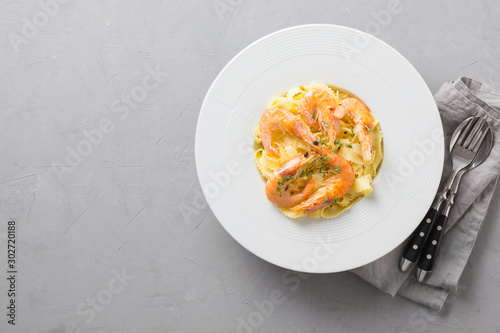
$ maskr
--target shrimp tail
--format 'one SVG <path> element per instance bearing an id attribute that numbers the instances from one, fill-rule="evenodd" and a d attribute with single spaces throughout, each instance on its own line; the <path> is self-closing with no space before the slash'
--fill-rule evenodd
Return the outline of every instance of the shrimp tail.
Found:
<path id="1" fill-rule="evenodd" d="M 314 180 L 310 180 L 306 185 L 303 190 L 302 193 L 306 198 L 312 193 L 316 184 Z"/>

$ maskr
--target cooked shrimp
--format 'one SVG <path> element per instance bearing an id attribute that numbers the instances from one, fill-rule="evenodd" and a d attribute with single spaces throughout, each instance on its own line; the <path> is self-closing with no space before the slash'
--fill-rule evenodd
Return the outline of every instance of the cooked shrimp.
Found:
<path id="1" fill-rule="evenodd" d="M 307 214 L 311 214 L 319 210 L 328 206 L 340 198 L 351 188 L 354 181 L 354 173 L 352 168 L 348 161 L 344 158 L 327 150 L 322 150 L 320 153 L 323 159 L 332 169 L 333 175 L 325 179 L 320 188 L 304 201 L 291 209 L 295 212 L 303 210 Z"/>
<path id="2" fill-rule="evenodd" d="M 343 118 L 345 114 L 355 123 L 355 130 L 358 136 L 361 145 L 363 158 L 365 162 L 371 161 L 372 155 L 372 132 L 374 128 L 374 119 L 371 113 L 363 102 L 355 98 L 346 98 L 341 101 L 335 111 L 334 116 L 339 119 Z"/>
<path id="3" fill-rule="evenodd" d="M 295 188 L 290 187 L 288 180 L 293 179 L 299 169 L 312 158 L 311 154 L 307 153 L 303 155 L 299 154 L 293 157 L 273 173 L 266 183 L 265 190 L 268 200 L 277 206 L 282 207 L 294 206 L 303 201 L 309 196 L 314 189 L 315 183 L 312 179 L 309 181 L 301 192 L 294 194 L 291 193 Z"/>
<path id="4" fill-rule="evenodd" d="M 299 104 L 299 108 L 304 120 L 309 126 L 323 130 L 326 130 L 329 135 L 330 144 L 332 146 L 337 137 L 337 134 L 340 130 L 340 125 L 338 120 L 334 116 L 334 111 L 337 105 L 331 93 L 323 89 L 313 88 L 306 93 Z"/>
<path id="5" fill-rule="evenodd" d="M 285 109 L 277 107 L 271 107 L 262 115 L 260 122 L 260 133 L 263 146 L 269 153 L 278 158 L 280 154 L 276 148 L 272 146 L 272 131 L 278 129 L 285 131 L 300 138 L 307 143 L 313 146 L 317 146 L 319 144 L 310 130 L 305 124 L 301 122 L 299 118 L 289 111 Z"/>

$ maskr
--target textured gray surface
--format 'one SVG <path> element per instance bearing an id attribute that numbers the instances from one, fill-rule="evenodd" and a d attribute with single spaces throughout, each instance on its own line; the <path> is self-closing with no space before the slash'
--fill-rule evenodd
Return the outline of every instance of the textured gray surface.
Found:
<path id="1" fill-rule="evenodd" d="M 496 1 L 400 1 L 401 13 L 385 18 L 379 15 L 393 1 L 250 1 L 234 0 L 194 1 L 59 1 L 41 0 L 42 4 L 53 3 L 44 11 L 39 3 L 28 1 L 3 2 L 0 6 L 0 71 L 2 78 L 0 124 L 0 215 L 1 227 L 0 332 L 235 332 L 313 332 L 499 332 L 500 324 L 497 309 L 500 299 L 500 225 L 500 193 L 496 193 L 484 227 L 463 278 L 459 295 L 450 298 L 443 311 L 438 314 L 398 297 L 392 299 L 350 273 L 299 276 L 262 261 L 243 249 L 223 230 L 204 201 L 196 177 L 193 145 L 197 118 L 203 97 L 215 76 L 236 53 L 251 42 L 271 32 L 289 26 L 308 23 L 334 23 L 369 31 L 396 48 L 417 68 L 433 92 L 444 82 L 465 74 L 498 86 L 500 82 L 500 4 Z M 6 221 L 17 220 L 17 326 L 7 325 Z M 257 310 L 263 301 L 266 306 L 261 315 Z"/>

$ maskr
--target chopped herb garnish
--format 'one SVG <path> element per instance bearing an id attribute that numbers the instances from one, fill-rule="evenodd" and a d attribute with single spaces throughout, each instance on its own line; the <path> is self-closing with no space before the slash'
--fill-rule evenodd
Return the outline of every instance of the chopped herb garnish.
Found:
<path id="1" fill-rule="evenodd" d="M 276 192 L 279 192 L 279 196 L 281 197 L 281 186 L 285 184 L 285 183 L 278 180 L 277 183 L 278 186 L 276 188 Z"/>
<path id="2" fill-rule="evenodd" d="M 306 173 L 306 175 L 307 177 L 311 175 L 313 172 L 314 171 L 313 168 L 310 168 Z"/>
<path id="3" fill-rule="evenodd" d="M 325 145 L 327 144 L 323 141 L 324 140 L 319 139 L 317 141 L 322 144 Z"/>
<path id="4" fill-rule="evenodd" d="M 346 147 L 351 148 L 353 148 L 352 145 L 348 144 L 346 144 Z"/>
<path id="5" fill-rule="evenodd" d="M 329 127 L 327 123 L 325 121 L 323 124 L 327 129 Z"/>
<path id="6" fill-rule="evenodd" d="M 325 154 L 325 155 L 318 158 L 318 160 L 323 161 L 329 161 L 329 157 L 328 159 L 327 154 Z"/>
<path id="7" fill-rule="evenodd" d="M 337 197 L 334 197 L 334 202 L 337 203 L 338 199 Z"/>
<path id="8" fill-rule="evenodd" d="M 368 132 L 372 132 L 372 128 L 371 128 L 367 125 L 365 125 L 365 127 Z"/>
<path id="9" fill-rule="evenodd" d="M 339 149 L 331 149 L 332 153 L 337 154 L 338 150 Z"/>
<path id="10" fill-rule="evenodd" d="M 288 183 L 285 189 L 285 191 L 287 191 L 289 187 Z"/>
<path id="11" fill-rule="evenodd" d="M 312 118 L 315 119 L 316 115 L 314 114 L 313 113 Z"/>
<path id="12" fill-rule="evenodd" d="M 351 133 L 351 135 L 349 136 L 354 137 L 355 133 Z"/>
<path id="13" fill-rule="evenodd" d="M 290 175 L 284 175 L 283 174 L 282 179 L 294 179 L 294 177 Z"/>
<path id="14" fill-rule="evenodd" d="M 329 199 L 329 197 L 326 197 L 323 202 L 327 202 Z"/>
<path id="15" fill-rule="evenodd" d="M 336 139 L 334 142 L 334 144 L 338 146 L 340 144 L 339 139 Z"/>
<path id="16" fill-rule="evenodd" d="M 330 171 L 335 174 L 340 173 L 340 171 L 343 169 L 339 166 L 332 168 Z"/>

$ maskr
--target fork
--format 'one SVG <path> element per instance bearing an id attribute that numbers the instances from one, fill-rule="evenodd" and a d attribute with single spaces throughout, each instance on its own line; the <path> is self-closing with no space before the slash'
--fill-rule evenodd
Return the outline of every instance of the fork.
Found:
<path id="1" fill-rule="evenodd" d="M 447 198 L 450 188 L 454 183 L 455 179 L 461 178 L 462 172 L 473 160 L 487 132 L 482 129 L 486 121 L 479 117 L 473 117 L 461 132 L 451 152 L 453 170 L 445 183 L 443 190 L 438 193 L 431 207 L 413 234 L 403 253 L 400 264 L 400 269 L 404 272 L 417 261 L 424 249 L 424 245 L 443 203 Z M 427 247 L 432 246 L 432 253 L 426 253 L 425 257 L 426 261 L 419 264 L 421 271 L 421 279 L 425 279 L 425 272 L 430 272 L 434 263 L 435 258 L 439 249 L 439 245 L 432 243 Z M 438 217 L 439 222 L 433 230 L 434 234 L 438 233 L 439 237 L 442 237 L 442 231 L 444 230 L 448 214 L 454 199 L 454 194 L 445 205 L 446 210 Z"/>
<path id="2" fill-rule="evenodd" d="M 460 136 L 452 151 L 452 161 L 454 165 L 466 165 L 460 169 L 456 170 L 446 195 L 445 203 L 441 213 L 434 224 L 424 245 L 423 250 L 418 263 L 417 274 L 417 279 L 420 283 L 430 274 L 437 258 L 446 226 L 447 221 L 450 210 L 454 202 L 454 198 L 458 190 L 461 179 L 464 173 L 469 170 L 468 166 L 474 162 L 481 145 L 488 132 L 488 126 L 484 126 L 487 121 L 482 117 L 476 124 L 467 138 L 461 142 Z"/>

